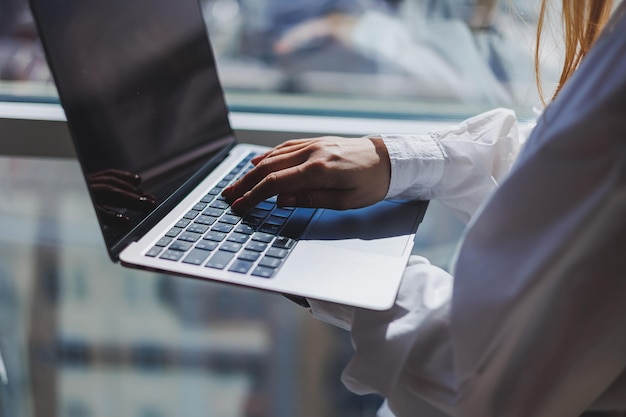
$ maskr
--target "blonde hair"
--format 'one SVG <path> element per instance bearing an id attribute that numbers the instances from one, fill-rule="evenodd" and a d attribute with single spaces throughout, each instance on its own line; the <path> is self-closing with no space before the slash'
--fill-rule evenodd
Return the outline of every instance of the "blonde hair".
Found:
<path id="1" fill-rule="evenodd" d="M 576 69 L 599 35 L 610 16 L 614 1 L 610 0 L 562 0 L 565 49 L 563 68 L 553 98 L 557 96 L 565 83 Z M 538 22 L 535 55 L 535 74 L 540 96 L 543 101 L 543 93 L 541 85 L 540 66 L 539 58 L 542 32 L 545 22 L 547 10 L 548 0 L 542 0 L 541 8 Z"/>

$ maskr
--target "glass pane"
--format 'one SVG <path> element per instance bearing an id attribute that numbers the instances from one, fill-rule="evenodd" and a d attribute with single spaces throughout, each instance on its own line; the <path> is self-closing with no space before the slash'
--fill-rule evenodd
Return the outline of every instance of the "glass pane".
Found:
<path id="1" fill-rule="evenodd" d="M 513 107 L 524 116 L 538 102 L 533 73 L 533 46 L 538 1 L 498 0 L 200 0 L 201 9 L 214 46 L 228 103 L 232 110 L 327 115 L 348 115 L 405 118 L 442 118 L 466 116 L 497 106 Z M 24 101 L 55 102 L 56 96 L 25 0 L 0 0 L 0 99 Z M 555 65 L 548 61 L 543 75 L 548 82 L 553 78 Z M 551 60 L 556 61 L 555 54 L 550 54 Z"/>

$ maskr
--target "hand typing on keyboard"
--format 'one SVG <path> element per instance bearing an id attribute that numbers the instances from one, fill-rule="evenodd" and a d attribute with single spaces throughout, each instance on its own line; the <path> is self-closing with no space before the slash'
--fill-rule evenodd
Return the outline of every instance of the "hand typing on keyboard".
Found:
<path id="1" fill-rule="evenodd" d="M 223 195 L 236 213 L 245 213 L 263 200 L 278 195 L 278 206 L 317 207 L 343 209 L 364 207 L 375 203 L 383 199 L 387 192 L 390 180 L 390 162 L 387 150 L 381 138 L 351 138 L 326 137 L 289 141 L 252 160 L 255 167 L 235 183 L 224 190 Z"/>
<path id="2" fill-rule="evenodd" d="M 154 245 L 145 255 L 148 256 L 195 266 L 216 269 L 263 278 L 272 278 L 295 246 L 313 211 L 308 209 L 295 209 L 291 207 L 277 207 L 277 198 L 271 197 L 258 203 L 244 214 L 234 212 L 221 194 L 225 187 L 238 176 L 242 175 L 251 167 L 249 162 L 253 155 L 249 156 L 193 206 Z"/>

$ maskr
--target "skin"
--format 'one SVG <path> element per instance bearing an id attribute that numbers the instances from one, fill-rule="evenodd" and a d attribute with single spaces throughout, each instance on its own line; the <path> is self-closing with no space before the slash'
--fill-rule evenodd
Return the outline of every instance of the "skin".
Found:
<path id="1" fill-rule="evenodd" d="M 279 206 L 310 207 L 319 207 L 343 210 L 363 207 L 376 203 L 384 198 L 389 186 L 391 171 L 388 152 L 381 138 L 358 138 L 322 137 L 288 141 L 251 161 L 256 166 L 235 183 L 224 190 L 223 195 L 232 206 L 233 212 L 244 213 L 265 199 L 277 195 Z"/>

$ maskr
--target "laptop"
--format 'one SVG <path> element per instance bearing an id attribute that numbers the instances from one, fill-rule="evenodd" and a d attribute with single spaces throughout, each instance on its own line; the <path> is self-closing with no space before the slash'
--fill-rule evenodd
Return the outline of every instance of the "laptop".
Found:
<path id="1" fill-rule="evenodd" d="M 111 260 L 128 267 L 220 282 L 284 294 L 295 300 L 310 298 L 382 311 L 393 304 L 418 226 L 426 209 L 427 201 L 384 201 L 366 208 L 343 211 L 278 207 L 274 196 L 241 216 L 231 211 L 220 192 L 250 168 L 250 159 L 268 148 L 249 144 L 238 144 L 229 123 L 228 112 L 201 8 L 196 0 L 30 0 L 31 7 L 67 120 L 77 154 Z"/>

